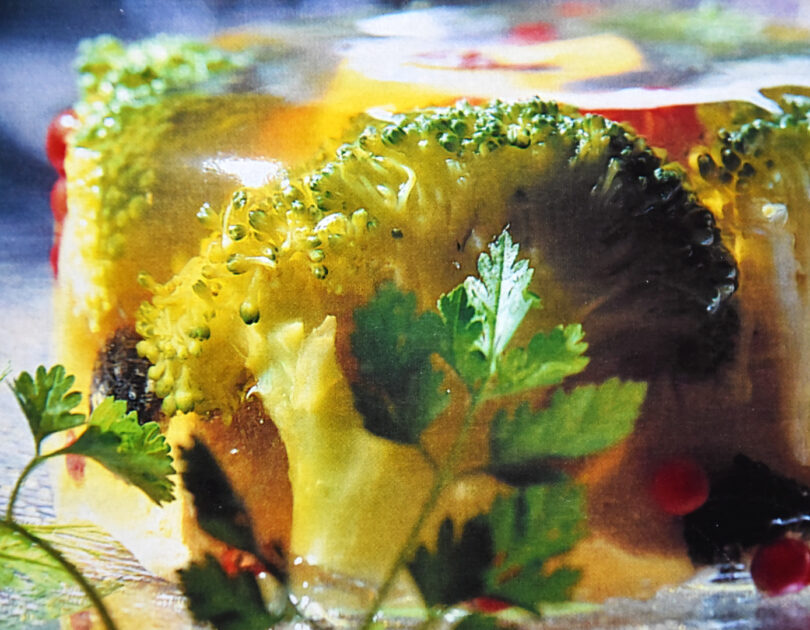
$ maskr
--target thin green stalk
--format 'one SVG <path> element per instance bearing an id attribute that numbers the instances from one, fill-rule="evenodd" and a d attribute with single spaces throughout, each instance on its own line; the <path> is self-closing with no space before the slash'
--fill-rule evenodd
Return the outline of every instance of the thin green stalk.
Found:
<path id="1" fill-rule="evenodd" d="M 455 478 L 455 469 L 462 454 L 464 445 L 474 421 L 480 400 L 477 395 L 472 399 L 461 428 L 451 448 L 450 453 L 437 473 L 432 487 L 409 534 L 394 563 L 391 567 L 376 594 L 363 623 L 360 630 L 370 630 L 374 622 L 374 618 L 394 585 L 397 576 L 414 554 L 418 544 L 422 529 L 436 506 L 443 491 Z"/>
<path id="2" fill-rule="evenodd" d="M 9 497 L 5 514 L 5 521 L 10 523 L 13 519 L 13 511 L 16 500 L 23 483 L 36 466 L 46 459 L 38 455 L 37 455 L 32 458 L 23 470 L 17 480 Z"/>
<path id="3" fill-rule="evenodd" d="M 7 519 L 2 522 L 4 526 L 18 533 L 42 549 L 61 565 L 80 587 L 93 605 L 107 630 L 117 630 L 116 626 L 100 596 L 95 589 L 80 572 L 77 567 L 66 558 L 54 547 L 48 542 L 32 533 L 12 520 Z"/>
<path id="4" fill-rule="evenodd" d="M 440 627 L 441 622 L 444 620 L 444 616 L 447 611 L 444 607 L 430 607 L 428 611 L 427 617 L 423 623 L 418 628 L 418 630 L 429 630 Z"/>

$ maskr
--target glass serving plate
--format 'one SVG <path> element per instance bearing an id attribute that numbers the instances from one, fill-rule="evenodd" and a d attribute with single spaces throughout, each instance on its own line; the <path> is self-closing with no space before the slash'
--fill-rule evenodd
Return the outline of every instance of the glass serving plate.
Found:
<path id="1" fill-rule="evenodd" d="M 267 13 L 247 1 L 232 3 L 229 12 L 214 2 L 207 6 L 203 30 L 227 37 L 260 36 L 272 41 L 276 54 L 254 78 L 255 89 L 297 102 L 329 98 L 335 110 L 356 108 L 356 89 L 364 86 L 389 92 L 403 103 L 416 85 L 421 92 L 478 99 L 540 96 L 595 110 L 625 110 L 744 99 L 772 109 L 763 88 L 810 83 L 810 16 L 800 3 L 778 2 L 754 10 L 739 1 L 722 9 L 672 1 L 644 11 L 632 2 L 586 3 L 568 2 L 432 7 L 390 12 L 383 7 L 355 6 L 349 11 L 317 17 L 286 19 L 295 11 Z M 4 297 L 0 330 L 0 367 L 9 363 L 13 373 L 53 363 L 52 275 L 47 259 L 51 230 L 45 202 L 50 181 L 31 123 L 15 130 L 13 116 L 1 128 L 28 161 L 21 165 L 6 156 L 0 179 L 3 207 L 0 216 L 0 291 Z M 770 599 L 756 592 L 746 571 L 704 569 L 683 585 L 662 589 L 646 601 L 612 598 L 603 604 L 552 612 L 542 621 L 513 618 L 520 627 L 553 629 L 602 628 L 796 629 L 810 627 L 810 592 Z M 67 552 L 90 577 L 97 579 L 122 628 L 198 628 L 190 618 L 178 586 L 149 574 L 124 547 L 102 532 L 88 526 L 61 536 Z M 76 589 L 68 588 L 32 604 L 0 590 L 0 627 L 93 629 L 99 622 Z M 360 605 L 371 598 L 372 589 L 354 580 L 315 572 L 307 576 L 310 613 L 337 627 L 357 628 L 359 618 L 331 607 L 336 593 Z M 6 499 L 16 476 L 31 454 L 30 437 L 11 393 L 0 391 L 0 426 L 8 445 L 0 457 L 0 500 Z M 49 474 L 42 469 L 25 486 L 15 515 L 26 522 L 53 523 L 55 519 Z M 24 33 L 5 45 L 18 63 L 16 71 L 3 71 L 23 85 L 20 75 L 35 63 Z M 416 628 L 422 622 L 414 611 L 392 607 L 385 612 L 389 627 Z M 45 97 L 51 108 L 39 121 L 42 138 L 48 118 L 70 102 L 63 82 Z M 144 12 L 145 31 L 155 30 Z M 17 173 L 34 173 L 24 182 Z M 273 18 L 259 25 L 259 17 Z"/>

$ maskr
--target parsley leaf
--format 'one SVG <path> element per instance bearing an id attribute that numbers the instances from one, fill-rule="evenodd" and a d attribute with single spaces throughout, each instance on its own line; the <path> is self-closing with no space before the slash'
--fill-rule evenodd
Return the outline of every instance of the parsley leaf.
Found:
<path id="1" fill-rule="evenodd" d="M 105 533 L 91 526 L 73 524 L 65 525 L 23 525 L 0 521 L 0 598 L 9 608 L 3 610 L 11 616 L 3 620 L 11 628 L 29 628 L 32 620 L 56 619 L 87 607 L 91 603 L 76 590 L 74 579 L 59 560 L 31 538 L 39 539 L 60 550 L 64 558 L 74 559 L 79 570 L 90 566 L 97 568 L 112 553 L 126 553 L 124 549 Z M 121 580 L 112 580 L 107 574 L 102 581 L 99 574 L 93 571 L 91 583 L 97 594 L 104 596 L 120 588 Z M 21 616 L 15 625 L 14 618 L 18 610 Z M 24 530 L 30 537 L 23 535 Z"/>
<path id="2" fill-rule="evenodd" d="M 476 318 L 476 310 L 470 305 L 467 292 L 463 284 L 442 296 L 437 304 L 449 341 L 439 349 L 440 354 L 459 375 L 472 392 L 488 375 L 488 366 L 484 355 L 478 346 L 483 332 L 482 320 Z"/>
<path id="3" fill-rule="evenodd" d="M 498 626 L 497 619 L 493 616 L 477 614 L 472 614 L 464 617 L 454 628 L 454 630 L 497 630 Z"/>
<path id="4" fill-rule="evenodd" d="M 439 389 L 445 375 L 432 368 L 430 356 L 444 344 L 445 334 L 441 319 L 434 313 L 416 314 L 416 295 L 402 293 L 393 284 L 381 288 L 368 304 L 354 311 L 355 330 L 351 338 L 353 352 L 358 361 L 362 379 L 352 385 L 356 405 L 363 418 L 365 427 L 375 435 L 401 443 L 416 444 L 422 432 L 448 404 L 448 395 Z"/>
<path id="5" fill-rule="evenodd" d="M 87 428 L 76 441 L 51 455 L 75 454 L 90 457 L 127 482 L 140 488 L 157 504 L 173 500 L 173 483 L 169 477 L 174 473 L 169 446 L 156 423 L 152 421 L 139 426 L 136 412 L 127 412 L 126 402 L 107 398 L 93 410 L 87 422 Z"/>
<path id="6" fill-rule="evenodd" d="M 432 552 L 422 545 L 408 564 L 411 574 L 428 606 L 457 604 L 484 595 L 502 600 L 536 613 L 540 613 L 539 604 L 550 601 L 565 601 L 579 578 L 579 571 L 565 567 L 547 571 L 545 562 L 570 550 L 584 534 L 584 494 L 581 489 L 567 481 L 515 490 L 511 495 L 497 498 L 488 515 L 476 517 L 467 522 L 459 539 L 455 539 L 452 521 L 446 519 L 440 527 L 436 549 Z"/>
<path id="7" fill-rule="evenodd" d="M 597 385 L 582 385 L 567 393 L 561 389 L 555 390 L 548 407 L 533 412 L 527 403 L 518 406 L 511 420 L 503 410 L 494 417 L 491 429 L 491 469 L 496 473 L 534 465 L 544 458 L 555 457 L 576 457 L 590 454 L 617 443 L 631 432 L 645 397 L 646 383 L 624 382 L 615 377 Z"/>
<path id="8" fill-rule="evenodd" d="M 202 622 L 209 622 L 218 630 L 266 630 L 282 619 L 270 613 L 265 606 L 260 589 L 254 577 L 248 573 L 241 572 L 230 578 L 212 555 L 208 555 L 203 563 L 195 563 L 185 569 L 179 571 L 183 591 L 188 599 L 188 606 L 195 619 Z"/>
<path id="9" fill-rule="evenodd" d="M 453 523 L 448 517 L 440 526 L 436 551 L 431 553 L 424 545 L 420 547 L 408 565 L 411 574 L 428 606 L 443 605 L 451 605 L 472 599 L 483 592 L 485 572 L 493 560 L 492 542 L 488 524 L 485 517 L 477 517 L 465 523 L 460 539 L 456 540 Z"/>
<path id="10" fill-rule="evenodd" d="M 507 352 L 498 363 L 495 383 L 490 389 L 490 395 L 502 396 L 517 393 L 539 387 L 557 385 L 566 377 L 579 373 L 588 365 L 589 359 L 584 356 L 588 344 L 582 341 L 584 334 L 580 324 L 572 324 L 565 326 L 557 326 L 548 333 L 538 333 L 530 341 L 526 348 L 514 348 Z"/>
<path id="11" fill-rule="evenodd" d="M 258 554 L 259 550 L 251 529 L 251 521 L 243 502 L 236 493 L 211 452 L 202 442 L 195 440 L 193 446 L 181 452 L 186 467 L 182 474 L 184 486 L 192 494 L 198 523 L 204 531 L 232 547 Z"/>
<path id="12" fill-rule="evenodd" d="M 72 375 L 66 375 L 65 368 L 58 364 L 48 371 L 42 366 L 38 367 L 33 378 L 28 372 L 22 372 L 11 386 L 13 392 L 29 424 L 37 449 L 44 438 L 51 434 L 78 426 L 84 421 L 84 415 L 71 412 L 81 402 L 81 393 L 74 391 L 70 391 L 75 379 Z"/>
<path id="13" fill-rule="evenodd" d="M 584 492 L 571 483 L 558 483 L 519 489 L 509 496 L 497 498 L 489 514 L 496 561 L 486 574 L 486 594 L 539 613 L 538 605 L 545 601 L 562 601 L 569 598 L 571 589 L 579 579 L 579 572 L 566 567 L 561 567 L 548 572 L 545 565 L 548 560 L 570 550 L 584 535 Z"/>
<path id="14" fill-rule="evenodd" d="M 538 304 L 539 299 L 527 290 L 534 272 L 529 266 L 528 260 L 517 260 L 519 248 L 512 240 L 508 232 L 504 231 L 489 247 L 489 255 L 485 252 L 480 255 L 478 261 L 479 277 L 468 277 L 464 284 L 470 305 L 476 310 L 476 317 L 482 324 L 482 334 L 476 344 L 490 365 L 490 373 L 495 371 L 496 362 L 504 350 L 530 308 Z"/>
<path id="15" fill-rule="evenodd" d="M 74 582 L 61 564 L 41 547 L 0 520 L 0 588 L 13 589 L 16 594 L 35 600 L 62 589 Z M 27 528 L 34 529 L 33 525 Z"/>

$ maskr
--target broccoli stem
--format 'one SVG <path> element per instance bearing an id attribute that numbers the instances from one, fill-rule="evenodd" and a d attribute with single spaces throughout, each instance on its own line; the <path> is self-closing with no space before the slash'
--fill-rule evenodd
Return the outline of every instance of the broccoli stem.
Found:
<path id="1" fill-rule="evenodd" d="M 334 353 L 335 341 L 335 320 L 328 318 L 322 325 L 308 333 L 301 324 L 276 326 L 249 345 L 252 355 L 248 361 L 259 376 L 256 388 L 268 413 L 276 425 L 287 450 L 290 480 L 294 495 L 291 550 L 308 562 L 337 573 L 362 576 L 376 583 L 393 560 L 401 542 L 407 537 L 408 525 L 417 514 L 436 472 L 416 449 L 377 438 L 364 429 L 347 383 L 341 377 Z M 394 510 L 400 518 L 388 519 L 389 510 Z M 402 478 L 413 482 L 403 487 Z"/>

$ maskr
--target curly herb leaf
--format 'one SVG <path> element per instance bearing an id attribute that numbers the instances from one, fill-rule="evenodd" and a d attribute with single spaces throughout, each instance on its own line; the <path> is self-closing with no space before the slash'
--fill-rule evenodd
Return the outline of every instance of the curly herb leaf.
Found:
<path id="1" fill-rule="evenodd" d="M 76 441 L 51 455 L 77 454 L 92 458 L 125 481 L 141 489 L 158 505 L 174 500 L 173 485 L 170 477 L 174 472 L 169 446 L 157 423 L 151 422 L 139 425 L 136 412 L 127 412 L 126 402 L 107 398 L 93 410 L 87 422 L 87 428 Z"/>
<path id="2" fill-rule="evenodd" d="M 64 525 L 11 525 L 0 521 L 0 597 L 8 607 L 8 618 L 4 619 L 3 628 L 30 628 L 32 620 L 56 619 L 87 607 L 91 603 L 77 591 L 74 580 L 62 564 L 42 547 L 21 533 L 20 528 L 59 549 L 67 558 L 76 558 L 78 567 L 98 567 L 98 563 L 105 561 L 112 548 L 121 553 L 126 553 L 125 549 L 110 538 L 108 534 L 92 526 L 72 524 Z M 121 581 L 106 578 L 102 581 L 91 580 L 93 587 L 102 597 L 120 588 Z M 18 610 L 21 617 L 15 619 Z M 99 551 L 103 546 L 104 552 Z"/>
<path id="3" fill-rule="evenodd" d="M 528 288 L 534 272 L 529 266 L 528 260 L 517 260 L 519 246 L 513 243 L 509 233 L 505 231 L 489 246 L 489 253 L 482 253 L 478 260 L 479 277 L 468 277 L 464 284 L 468 297 L 469 304 L 475 309 L 476 319 L 482 323 L 482 333 L 476 344 L 490 366 L 490 372 L 494 372 L 497 360 L 503 352 L 528 311 L 539 303 L 539 298 L 529 292 Z"/>
<path id="4" fill-rule="evenodd" d="M 511 471 L 532 466 L 549 457 L 577 457 L 587 455 L 611 446 L 628 436 L 632 431 L 646 394 L 646 383 L 624 382 L 614 377 L 601 383 L 580 386 L 569 392 L 559 389 L 555 391 L 547 407 L 533 412 L 526 402 L 518 407 L 510 419 L 504 411 L 500 411 L 493 420 L 490 439 L 491 449 L 490 468 L 498 475 L 500 471 Z"/>
<path id="5" fill-rule="evenodd" d="M 212 536 L 232 547 L 253 553 L 259 553 L 258 546 L 252 533 L 251 520 L 241 499 L 236 493 L 210 451 L 202 442 L 195 440 L 193 446 L 182 451 L 182 457 L 185 463 L 185 469 L 182 474 L 184 486 L 192 494 L 198 522 L 202 529 Z"/>
<path id="6" fill-rule="evenodd" d="M 496 617 L 478 614 L 470 614 L 472 615 L 465 616 L 458 624 L 454 626 L 454 630 L 497 630 L 498 624 Z"/>
<path id="7" fill-rule="evenodd" d="M 414 557 L 408 564 L 410 572 L 428 606 L 443 605 L 448 606 L 469 600 L 482 594 L 484 586 L 484 574 L 494 559 L 490 529 L 485 517 L 477 517 L 465 523 L 460 539 L 456 540 L 453 522 L 448 518 L 440 525 L 436 550 L 431 552 L 424 545 L 418 549 Z"/>
<path id="8" fill-rule="evenodd" d="M 488 366 L 484 355 L 478 346 L 483 332 L 482 320 L 476 318 L 477 311 L 470 305 L 467 292 L 462 284 L 439 299 L 437 306 L 445 328 L 448 339 L 447 343 L 439 349 L 440 354 L 459 375 L 472 392 L 488 375 Z"/>
<path id="9" fill-rule="evenodd" d="M 201 622 L 209 622 L 218 630 L 266 630 L 282 619 L 268 611 L 255 578 L 249 573 L 240 573 L 230 578 L 212 555 L 208 555 L 203 563 L 195 563 L 179 572 L 183 591 L 188 599 L 188 606 L 195 619 Z"/>
<path id="10" fill-rule="evenodd" d="M 465 524 L 461 537 L 456 539 L 452 522 L 448 519 L 441 524 L 435 551 L 420 546 L 408 567 L 428 606 L 450 606 L 482 596 L 493 597 L 539 614 L 539 605 L 544 602 L 566 600 L 579 578 L 580 572 L 563 566 L 549 572 L 545 566 L 548 560 L 570 550 L 577 541 L 584 536 L 584 496 L 581 489 L 568 482 L 519 489 L 510 495 L 497 498 L 488 515 L 476 517 Z"/>
<path id="11" fill-rule="evenodd" d="M 410 559 L 404 551 L 379 590 L 364 627 L 372 627 L 373 615 L 388 593 L 399 569 L 407 566 L 427 605 L 433 608 L 453 605 L 481 596 L 493 597 L 538 614 L 542 603 L 567 600 L 581 573 L 563 566 L 549 571 L 547 561 L 569 550 L 584 534 L 584 500 L 582 491 L 570 484 L 551 458 L 583 456 L 613 444 L 631 431 L 646 392 L 646 385 L 612 379 L 600 385 L 589 385 L 555 392 L 548 407 L 535 413 L 526 403 L 510 416 L 505 410 L 496 411 L 491 426 L 489 474 L 518 488 L 510 495 L 496 500 L 489 515 L 469 521 L 457 539 L 452 521 L 443 521 L 434 550 L 421 545 Z M 588 363 L 581 325 L 573 324 L 535 335 L 525 348 L 507 348 L 529 309 L 540 301 L 528 291 L 533 273 L 526 260 L 518 260 L 519 248 L 504 231 L 478 260 L 480 278 L 468 277 L 464 283 L 438 299 L 438 329 L 432 314 L 416 315 L 414 296 L 405 296 L 389 285 L 368 308 L 356 310 L 355 353 L 362 339 L 366 344 L 360 362 L 369 376 L 391 379 L 391 389 L 429 368 L 431 351 L 437 353 L 459 374 L 472 395 L 458 435 L 437 473 L 431 501 L 425 503 L 410 538 L 417 541 L 423 518 L 433 510 L 442 490 L 455 482 L 454 467 L 463 453 L 473 422 L 483 403 L 492 398 L 560 384 L 566 377 L 581 372 Z M 404 424 L 401 430 L 413 444 L 430 422 Z M 408 393 L 416 396 L 437 393 L 438 379 L 430 387 Z M 420 358 L 403 370 L 398 354 Z M 367 415 L 368 409 L 357 396 L 358 410 Z M 389 423 L 380 435 L 390 438 L 393 433 Z M 375 337 L 385 337 L 385 343 L 375 344 Z M 409 405 L 425 404 L 413 399 Z"/>
<path id="12" fill-rule="evenodd" d="M 39 366 L 33 377 L 27 372 L 22 372 L 10 386 L 28 422 L 38 449 L 42 440 L 51 434 L 78 426 L 84 421 L 84 415 L 71 412 L 81 402 L 81 393 L 70 390 L 76 378 L 71 375 L 67 375 L 63 366 L 57 365 L 46 371 L 45 366 Z"/>
<path id="13" fill-rule="evenodd" d="M 548 572 L 546 565 L 547 561 L 568 551 L 585 535 L 584 522 L 584 494 L 581 488 L 569 483 L 558 483 L 519 489 L 509 496 L 497 498 L 489 514 L 496 561 L 486 574 L 485 593 L 539 614 L 539 603 L 551 601 L 563 601 L 570 598 L 570 591 L 579 579 L 580 572 L 563 566 Z"/>
<path id="14" fill-rule="evenodd" d="M 566 326 L 557 326 L 548 333 L 537 333 L 530 341 L 526 348 L 512 348 L 498 361 L 494 384 L 490 389 L 489 396 L 503 396 L 518 393 L 536 388 L 560 384 L 564 378 L 582 372 L 590 361 L 584 354 L 588 344 L 582 341 L 584 334 L 580 324 L 571 324 Z"/>
<path id="15" fill-rule="evenodd" d="M 440 388 L 444 375 L 432 368 L 430 356 L 444 345 L 445 334 L 441 319 L 434 313 L 416 314 L 416 295 L 402 293 L 393 285 L 386 285 L 380 289 L 367 305 L 354 311 L 355 330 L 351 338 L 353 352 L 358 361 L 362 380 L 352 385 L 357 410 L 362 414 L 366 429 L 381 437 L 406 444 L 416 444 L 422 432 L 448 404 L 448 396 Z"/>
<path id="16" fill-rule="evenodd" d="M 31 600 L 36 600 L 63 589 L 74 582 L 60 563 L 41 547 L 0 521 L 0 588 L 12 589 L 16 594 Z M 27 527 L 35 529 L 32 525 Z"/>

